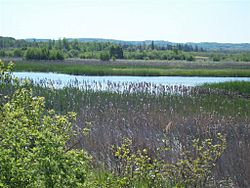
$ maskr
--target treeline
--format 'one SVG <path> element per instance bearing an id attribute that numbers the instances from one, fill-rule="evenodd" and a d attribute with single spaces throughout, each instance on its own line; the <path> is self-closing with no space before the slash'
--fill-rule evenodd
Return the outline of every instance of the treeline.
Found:
<path id="1" fill-rule="evenodd" d="M 142 51 L 126 52 L 125 51 L 125 55 L 124 55 L 126 59 L 132 59 L 149 60 L 156 60 L 154 59 L 163 60 L 181 60 L 194 61 L 195 59 L 193 54 L 192 56 L 192 54 L 177 50 L 167 50 L 163 51 L 153 50 L 146 50 Z"/>
<path id="2" fill-rule="evenodd" d="M 200 60 L 223 61 L 227 60 L 238 61 L 250 61 L 250 53 L 246 52 L 222 52 L 220 51 L 216 52 L 206 51 L 202 48 L 186 44 L 164 45 L 166 46 L 156 45 L 154 41 L 143 43 L 139 43 L 135 45 L 123 43 L 119 44 L 108 42 L 81 42 L 75 39 L 73 40 L 68 40 L 65 38 L 57 40 L 18 40 L 8 37 L 0 37 L 0 57 L 20 57 L 29 60 L 62 60 L 66 58 L 96 59 L 100 59 L 104 61 L 120 59 L 156 60 L 185 60 L 189 61 Z"/>
<path id="3" fill-rule="evenodd" d="M 169 60 L 173 59 L 188 60 L 193 60 L 192 55 L 185 55 L 180 52 L 205 51 L 201 48 L 195 47 L 186 44 L 184 45 L 179 44 L 175 45 L 169 45 L 165 46 L 155 45 L 153 40 L 150 44 L 146 43 L 136 45 L 128 44 L 115 44 L 108 42 L 80 42 L 76 39 L 72 40 L 68 40 L 65 38 L 57 40 L 46 40 L 42 41 L 30 40 L 15 40 L 14 38 L 6 37 L 0 37 L 1 49 L 0 56 L 15 57 L 22 57 L 27 59 L 48 60 L 71 58 L 94 59 L 108 60 L 113 59 L 113 60 L 118 59 L 162 59 Z"/>
<path id="4" fill-rule="evenodd" d="M 65 58 L 64 52 L 60 50 L 54 49 L 49 50 L 48 48 L 30 48 L 26 49 L 15 49 L 12 51 L 0 51 L 0 57 L 21 57 L 28 60 L 64 60 Z"/>
<path id="5" fill-rule="evenodd" d="M 22 48 L 35 47 L 47 47 L 50 49 L 54 48 L 62 50 L 77 50 L 86 52 L 87 51 L 100 51 L 107 50 L 110 46 L 114 45 L 118 45 L 119 46 L 124 50 L 130 51 L 143 50 L 178 50 L 188 52 L 201 52 L 206 51 L 201 47 L 196 46 L 198 45 L 180 44 L 170 44 L 164 45 L 157 43 L 156 45 L 154 41 L 148 42 L 134 43 L 136 44 L 130 43 L 122 43 L 102 42 L 81 42 L 77 39 L 73 39 L 69 40 L 65 38 L 56 40 L 46 40 L 48 39 L 40 40 L 33 39 L 25 40 L 23 39 L 17 40 L 13 38 L 9 37 L 1 37 L 0 35 L 0 49 Z"/>
<path id="6" fill-rule="evenodd" d="M 49 50 L 48 48 L 30 48 L 26 51 L 25 56 L 25 58 L 29 60 L 33 59 L 40 60 L 62 60 L 64 59 L 64 55 L 62 51 L 54 49 Z"/>
<path id="7" fill-rule="evenodd" d="M 209 58 L 214 61 L 218 61 L 229 60 L 237 61 L 250 62 L 250 52 L 240 52 L 236 53 L 211 53 L 209 54 Z"/>

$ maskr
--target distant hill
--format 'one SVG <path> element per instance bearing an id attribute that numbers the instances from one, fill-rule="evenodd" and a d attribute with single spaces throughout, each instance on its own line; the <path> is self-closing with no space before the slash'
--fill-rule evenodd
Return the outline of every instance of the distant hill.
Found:
<path id="1" fill-rule="evenodd" d="M 223 43 L 209 42 L 193 43 L 189 42 L 191 43 L 187 43 L 187 44 L 192 45 L 198 45 L 196 46 L 201 47 L 207 50 L 219 50 L 226 51 L 230 50 L 235 51 L 250 51 L 250 43 Z"/>
<path id="2" fill-rule="evenodd" d="M 224 43 L 208 42 L 204 42 L 196 43 L 192 42 L 184 43 L 178 43 L 160 40 L 156 40 L 155 39 L 154 44 L 160 46 L 174 45 L 181 44 L 185 44 L 192 45 L 193 47 L 197 46 L 206 50 L 213 51 L 217 50 L 226 51 L 250 51 L 250 43 Z M 93 38 L 78 38 L 76 39 L 82 42 L 109 42 L 117 44 L 128 45 L 136 45 L 134 46 L 143 45 L 150 45 L 152 42 L 152 40 L 138 41 L 131 41 L 117 40 L 111 39 Z M 68 38 L 68 40 L 75 40 L 72 38 Z"/>
<path id="3" fill-rule="evenodd" d="M 166 46 L 171 45 L 183 44 L 192 45 L 193 47 L 198 46 L 196 47 L 202 48 L 208 51 L 250 51 L 250 43 L 226 43 L 208 42 L 204 42 L 196 43 L 192 42 L 184 43 L 178 43 L 160 40 L 154 40 L 154 45 L 166 47 Z M 75 40 L 75 39 L 81 42 L 108 42 L 116 44 L 127 45 L 137 46 L 142 45 L 140 46 L 146 45 L 150 45 L 152 42 L 152 40 L 138 41 L 133 41 L 117 40 L 113 39 L 93 38 L 66 38 L 70 41 Z M 43 39 L 31 38 L 27 38 L 29 39 L 24 39 L 25 41 L 32 42 L 46 42 L 50 40 L 51 39 Z M 9 37 L 5 37 L 3 38 L 8 38 L 14 40 L 16 39 Z"/>

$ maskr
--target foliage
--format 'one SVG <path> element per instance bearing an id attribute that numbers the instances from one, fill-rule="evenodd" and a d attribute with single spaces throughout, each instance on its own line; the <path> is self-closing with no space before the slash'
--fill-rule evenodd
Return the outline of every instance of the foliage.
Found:
<path id="1" fill-rule="evenodd" d="M 14 55 L 14 57 L 23 57 L 23 53 L 24 54 L 22 50 L 18 48 L 16 49 L 15 49 L 13 53 Z"/>
<path id="2" fill-rule="evenodd" d="M 102 52 L 100 55 L 100 60 L 105 61 L 109 61 L 110 59 L 110 53 L 108 52 Z"/>
<path id="3" fill-rule="evenodd" d="M 11 81 L 12 76 L 13 67 L 14 69 L 14 65 L 11 61 L 8 65 L 5 65 L 3 61 L 0 60 L 0 84 L 3 85 L 6 83 L 12 82 Z"/>
<path id="4" fill-rule="evenodd" d="M 184 52 L 179 52 L 179 51 L 175 49 L 173 50 L 145 50 L 141 51 L 125 52 L 124 57 L 127 59 L 144 59 L 152 60 L 156 59 L 163 60 L 186 60 L 190 61 L 194 60 L 194 58 L 192 54 Z"/>
<path id="5" fill-rule="evenodd" d="M 0 187 L 80 187 L 87 186 L 86 178 L 89 172 L 88 167 L 90 159 L 89 155 L 81 149 L 72 149 L 72 144 L 77 140 L 78 130 L 73 130 L 73 123 L 76 113 L 69 113 L 66 115 L 57 115 L 54 110 L 47 111 L 45 108 L 44 98 L 34 96 L 31 89 L 18 88 L 12 96 L 8 96 L 10 99 L 6 102 L 1 101 L 0 114 Z M 7 68 L 1 61 L 1 86 L 11 81 L 10 73 L 5 71 L 10 71 L 13 65 L 11 63 Z"/>
<path id="6" fill-rule="evenodd" d="M 71 50 L 69 52 L 68 50 L 68 55 L 71 59 L 72 58 L 78 57 L 79 53 L 79 51 L 77 50 Z"/>
<path id="7" fill-rule="evenodd" d="M 215 143 L 215 140 L 211 139 L 200 140 L 198 139 L 193 140 L 192 149 L 189 150 L 184 147 L 181 152 L 181 156 L 175 164 L 171 164 L 169 169 L 166 171 L 169 171 L 170 179 L 178 184 L 178 186 L 202 187 L 209 185 L 213 180 L 213 176 L 212 171 L 218 161 L 223 153 L 226 147 L 226 141 L 224 137 L 219 133 L 217 135 L 217 143 Z"/>
<path id="8" fill-rule="evenodd" d="M 220 50 L 206 51 L 202 48 L 202 44 L 197 45 L 195 44 L 177 44 L 171 43 L 165 44 L 160 41 L 129 42 L 123 41 L 102 41 L 96 40 L 66 39 L 66 38 L 55 40 L 39 40 L 18 40 L 8 37 L 0 37 L 0 49 L 1 47 L 0 56 L 3 57 L 22 57 L 28 59 L 45 60 L 49 60 L 61 59 L 69 57 L 71 58 L 96 59 L 100 59 L 100 53 L 104 53 L 109 52 L 110 58 L 114 57 L 117 59 L 132 59 L 155 60 L 182 60 L 193 61 L 197 59 L 216 61 L 241 61 L 250 62 L 250 53 L 249 53 L 243 49 L 249 50 L 249 45 L 245 44 L 239 45 L 239 50 L 229 50 L 229 45 L 224 51 Z M 58 55 L 54 55 L 55 51 L 51 52 L 53 54 L 51 58 L 48 54 L 52 50 L 57 50 Z"/>
<path id="9" fill-rule="evenodd" d="M 76 118 L 74 113 L 70 113 L 64 116 L 57 115 L 53 110 L 46 112 L 44 105 L 44 99 L 41 97 L 34 97 L 31 90 L 23 89 L 18 89 L 13 95 L 11 100 L 1 107 L 1 114 L 0 119 L 1 123 L 0 130 L 0 183 L 2 186 L 15 187 L 69 187 L 84 186 L 86 183 L 86 179 L 88 171 L 88 163 L 90 159 L 88 155 L 82 150 L 71 150 L 69 145 L 66 143 L 77 133 L 73 131 L 71 121 Z"/>
<path id="10" fill-rule="evenodd" d="M 115 57 L 113 58 L 119 59 L 123 59 L 124 58 L 123 53 L 123 51 L 121 47 L 119 46 L 112 45 L 110 48 L 110 49 L 109 53 L 112 58 Z"/>
<path id="11" fill-rule="evenodd" d="M 117 180 L 120 188 L 121 187 L 165 187 L 166 183 L 162 179 L 162 163 L 156 159 L 152 159 L 148 154 L 147 149 L 133 151 L 132 145 L 132 141 L 126 138 L 125 138 L 120 146 L 116 148 L 114 147 L 115 152 L 114 154 L 118 163 L 116 171 L 117 175 L 118 175 Z"/>
<path id="12" fill-rule="evenodd" d="M 204 187 L 209 185 L 211 179 L 212 181 L 212 170 L 225 149 L 226 140 L 222 135 L 218 133 L 217 138 L 218 140 L 216 144 L 213 139 L 205 139 L 203 142 L 198 139 L 193 140 L 192 149 L 181 148 L 181 157 L 177 159 L 177 162 L 173 163 L 169 163 L 163 160 L 162 157 L 153 159 L 149 156 L 146 148 L 142 150 L 133 151 L 131 139 L 124 139 L 121 145 L 115 149 L 115 155 L 119 163 L 117 171 L 118 175 L 117 179 L 120 187 L 165 187 Z M 165 151 L 170 149 L 166 145 L 162 148 L 158 148 L 158 151 Z"/>
<path id="13" fill-rule="evenodd" d="M 63 52 L 59 50 L 54 49 L 50 50 L 47 48 L 28 48 L 26 52 L 25 57 L 28 60 L 63 60 L 64 58 Z"/>
<path id="14" fill-rule="evenodd" d="M 4 50 L 0 50 L 0 57 L 5 57 L 6 56 L 6 52 Z"/>

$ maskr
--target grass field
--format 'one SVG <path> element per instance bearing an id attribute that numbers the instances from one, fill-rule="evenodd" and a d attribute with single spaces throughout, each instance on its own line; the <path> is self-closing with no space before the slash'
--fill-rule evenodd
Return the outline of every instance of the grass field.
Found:
<path id="1" fill-rule="evenodd" d="M 71 74 L 80 75 L 118 75 L 141 76 L 221 76 L 250 77 L 250 62 L 197 62 L 175 61 L 127 61 L 123 60 L 111 61 L 105 62 L 97 60 L 88 60 L 70 59 L 63 61 L 27 61 L 19 60 L 15 61 L 15 71 L 22 71 L 45 72 L 54 72 Z"/>

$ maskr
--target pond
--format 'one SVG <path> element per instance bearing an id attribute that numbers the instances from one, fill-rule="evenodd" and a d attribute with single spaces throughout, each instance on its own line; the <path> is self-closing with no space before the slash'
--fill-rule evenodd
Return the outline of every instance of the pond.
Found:
<path id="1" fill-rule="evenodd" d="M 16 72 L 12 73 L 17 77 L 20 78 L 27 78 L 31 79 L 35 81 L 44 80 L 42 79 L 50 80 L 56 83 L 57 82 L 65 86 L 66 85 L 71 81 L 73 81 L 78 80 L 79 82 L 86 81 L 91 82 L 93 81 L 107 83 L 108 81 L 117 83 L 120 82 L 130 82 L 137 83 L 144 82 L 157 84 L 172 85 L 176 85 L 195 86 L 200 85 L 206 83 L 214 83 L 232 81 L 250 81 L 250 77 L 206 77 L 174 76 L 91 76 L 73 75 L 54 73 L 47 73 L 27 72 Z"/>

